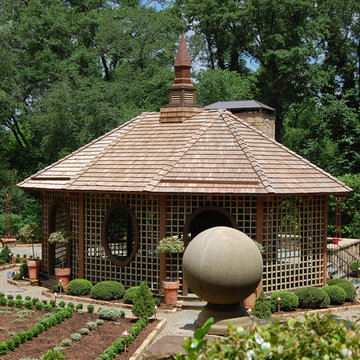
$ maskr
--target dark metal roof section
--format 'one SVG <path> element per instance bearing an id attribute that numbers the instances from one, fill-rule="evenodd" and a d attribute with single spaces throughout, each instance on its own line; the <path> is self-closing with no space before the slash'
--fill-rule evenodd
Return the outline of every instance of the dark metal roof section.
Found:
<path id="1" fill-rule="evenodd" d="M 254 109 L 258 110 L 263 109 L 270 111 L 275 112 L 275 109 L 268 106 L 256 100 L 238 100 L 236 101 L 221 101 L 210 104 L 206 106 L 205 107 L 206 110 L 210 110 L 225 109 L 230 111 L 233 110 L 249 110 Z"/>

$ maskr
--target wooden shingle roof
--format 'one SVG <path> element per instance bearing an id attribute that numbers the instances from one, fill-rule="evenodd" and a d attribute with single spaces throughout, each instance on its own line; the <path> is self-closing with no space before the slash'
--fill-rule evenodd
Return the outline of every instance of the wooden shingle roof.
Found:
<path id="1" fill-rule="evenodd" d="M 226 110 L 204 110 L 180 123 L 160 123 L 160 113 L 144 113 L 76 151 L 20 183 L 20 187 L 27 190 L 49 190 L 164 193 L 231 194 L 347 194 L 351 189 L 330 175 L 280 144 L 260 132 Z"/>

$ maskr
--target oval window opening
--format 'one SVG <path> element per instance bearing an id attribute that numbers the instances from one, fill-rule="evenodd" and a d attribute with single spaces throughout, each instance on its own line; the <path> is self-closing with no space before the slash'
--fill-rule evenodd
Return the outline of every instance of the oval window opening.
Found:
<path id="1" fill-rule="evenodd" d="M 106 252 L 111 261 L 117 265 L 122 266 L 128 264 L 135 256 L 138 246 L 138 231 L 135 218 L 129 209 L 125 206 L 117 206 L 110 210 L 106 218 L 106 222 L 103 240 L 103 244 Z"/>

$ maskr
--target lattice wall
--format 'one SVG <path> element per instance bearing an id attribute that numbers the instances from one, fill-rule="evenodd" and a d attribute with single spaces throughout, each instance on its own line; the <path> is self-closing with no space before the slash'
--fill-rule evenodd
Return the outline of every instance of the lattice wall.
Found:
<path id="1" fill-rule="evenodd" d="M 274 197 L 270 200 L 264 203 L 264 222 L 263 245 L 265 250 L 264 259 L 264 265 L 263 286 L 265 292 L 273 292 L 279 290 L 289 290 L 307 286 L 322 286 L 324 266 L 324 245 L 325 229 L 324 224 L 325 204 L 325 200 L 323 196 L 315 196 L 306 198 L 294 197 Z"/>
<path id="2" fill-rule="evenodd" d="M 94 283 L 105 280 L 114 280 L 122 282 L 126 288 L 137 285 L 142 281 L 146 281 L 152 291 L 159 291 L 159 256 L 156 250 L 156 246 L 159 236 L 159 207 L 157 199 L 152 199 L 148 196 L 125 194 L 114 195 L 90 194 L 86 194 L 84 198 L 85 200 L 84 212 L 85 218 L 85 230 L 84 234 L 85 240 L 85 277 Z M 106 255 L 101 243 L 101 230 L 104 225 L 104 218 L 107 212 L 115 202 L 124 203 L 132 210 L 137 220 L 139 229 L 139 248 L 134 259 L 128 265 L 121 267 L 116 266 L 110 262 Z"/>

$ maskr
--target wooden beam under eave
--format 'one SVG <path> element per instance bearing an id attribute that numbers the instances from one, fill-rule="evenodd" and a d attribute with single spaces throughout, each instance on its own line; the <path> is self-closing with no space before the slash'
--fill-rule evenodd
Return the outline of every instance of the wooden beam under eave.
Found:
<path id="1" fill-rule="evenodd" d="M 323 286 L 325 286 L 327 282 L 327 236 L 328 216 L 328 196 L 326 195 L 324 195 L 324 221 L 324 237 L 323 256 Z"/>
<path id="2" fill-rule="evenodd" d="M 84 257 L 85 253 L 84 234 L 84 193 L 80 193 L 79 196 L 79 227 L 78 232 L 79 236 L 78 240 L 79 254 L 79 278 L 84 278 L 85 274 L 84 267 Z"/>
<path id="3" fill-rule="evenodd" d="M 160 237 L 159 241 L 165 237 L 166 237 L 166 199 L 164 195 L 160 195 L 159 197 L 160 217 L 160 229 L 159 233 Z M 160 277 L 159 292 L 162 293 L 162 281 L 166 281 L 166 256 L 164 253 L 160 253 Z"/>

